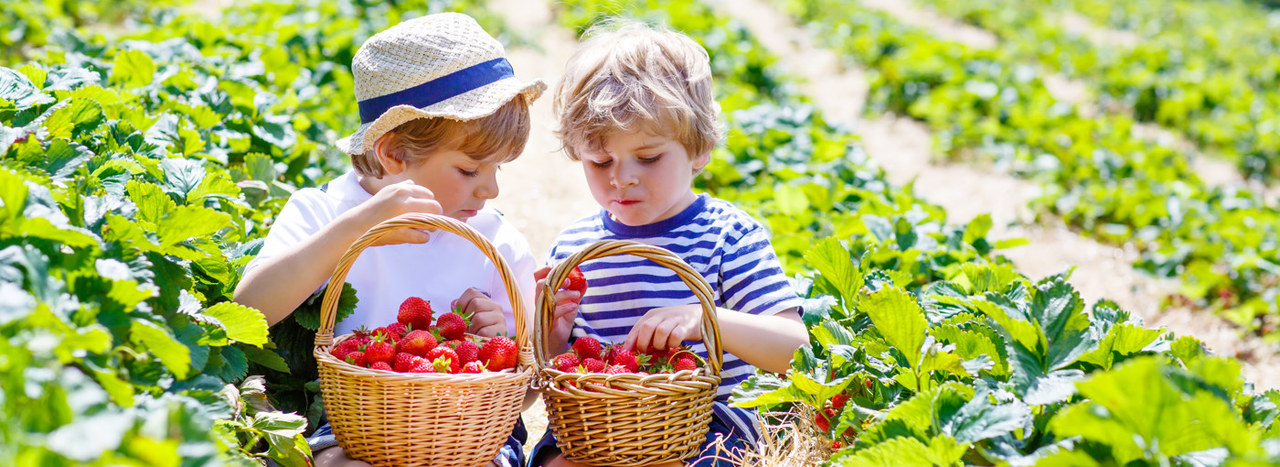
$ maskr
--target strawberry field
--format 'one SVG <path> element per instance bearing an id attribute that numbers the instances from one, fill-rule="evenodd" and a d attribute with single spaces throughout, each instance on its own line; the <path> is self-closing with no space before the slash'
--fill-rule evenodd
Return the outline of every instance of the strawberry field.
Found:
<path id="1" fill-rule="evenodd" d="M 134 0 L 24 0 L 0 5 L 0 407 L 0 463 L 7 465 L 310 465 L 307 439 L 323 412 L 312 340 L 320 323 L 318 295 L 273 327 L 258 310 L 231 302 L 232 291 L 291 192 L 320 185 L 349 169 L 349 161 L 329 143 L 359 126 L 349 65 L 363 39 L 404 19 L 441 11 L 465 11 L 507 44 L 518 75 L 554 83 L 579 34 L 595 23 L 619 16 L 665 25 L 698 40 L 710 53 L 726 137 L 694 189 L 731 201 L 761 220 L 804 302 L 811 344 L 797 351 L 787 374 L 760 373 L 735 390 L 734 403 L 759 409 L 771 441 L 739 460 L 746 465 L 1273 465 L 1280 462 L 1280 359 L 1280 113 L 1280 11 L 1261 1 L 1048 2 L 775 0 L 610 2 L 485 0 L 150 2 Z M 497 204 L 521 227 L 542 261 L 551 234 L 593 209 L 578 172 L 549 138 L 553 115 L 539 102 L 529 146 L 511 171 L 534 181 L 506 180 Z M 907 154 L 884 150 L 876 119 L 904 122 L 926 135 L 917 181 L 945 166 L 1033 187 L 1033 196 L 936 197 L 938 186 L 908 182 L 888 169 Z M 1113 277 L 1081 277 L 1098 258 L 1080 251 L 1070 264 L 1047 264 L 1024 252 L 1059 248 L 1028 232 L 1056 231 L 1123 256 Z M 1095 291 L 1090 285 L 1132 276 L 1169 285 L 1121 297 Z M 792 60 L 785 44 L 833 58 L 834 70 Z M 853 113 L 842 113 L 843 92 L 860 85 L 864 96 Z M 536 405 L 524 417 L 534 432 L 547 424 Z M 1230 330 L 1226 344 L 1200 334 L 1217 326 Z M 345 288 L 338 318 L 353 309 L 354 290 Z M 979 34 L 986 42 L 966 42 L 956 30 Z M 1016 209 L 1030 214 L 1011 219 L 998 213 Z"/>

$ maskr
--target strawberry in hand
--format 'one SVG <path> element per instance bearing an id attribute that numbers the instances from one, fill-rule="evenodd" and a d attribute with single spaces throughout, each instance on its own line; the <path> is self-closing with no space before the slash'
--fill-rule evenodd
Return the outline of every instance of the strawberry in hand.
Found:
<path id="1" fill-rule="evenodd" d="M 581 295 L 585 295 L 588 285 L 584 275 L 579 267 L 574 267 L 567 276 L 565 289 L 577 291 Z"/>

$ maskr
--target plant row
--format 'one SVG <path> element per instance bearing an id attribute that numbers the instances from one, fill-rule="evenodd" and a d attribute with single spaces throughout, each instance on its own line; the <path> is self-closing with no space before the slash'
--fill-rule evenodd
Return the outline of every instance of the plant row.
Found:
<path id="1" fill-rule="evenodd" d="M 776 246 L 808 297 L 805 313 L 812 345 L 798 351 L 790 372 L 782 376 L 762 374 L 737 390 L 736 401 L 772 412 L 807 412 L 815 415 L 807 433 L 831 438 L 832 464 L 883 465 L 1058 461 L 1062 464 L 1165 459 L 1201 450 L 1221 451 L 1216 461 L 1270 459 L 1280 454 L 1271 425 L 1271 409 L 1280 394 L 1252 395 L 1233 360 L 1207 356 L 1200 342 L 1145 327 L 1109 302 L 1098 303 L 1091 320 L 1076 292 L 1058 275 L 1034 284 L 991 253 L 988 218 L 980 217 L 968 226 L 947 226 L 941 209 L 915 200 L 908 189 L 892 187 L 867 161 L 848 132 L 824 124 L 820 115 L 795 95 L 769 55 L 740 25 L 721 19 L 706 5 L 652 1 L 623 11 L 570 2 L 561 18 L 579 30 L 607 16 L 618 15 L 665 24 L 692 36 L 709 50 L 729 127 L 727 141 L 701 186 L 705 190 L 751 209 L 773 229 Z M 1132 446 L 1144 440 L 1162 448 L 1168 438 L 1182 438 L 1181 430 L 1152 431 L 1129 423 L 1130 414 L 1094 415 L 1102 404 L 1158 419 L 1167 413 L 1191 423 L 1211 422 L 1231 433 L 1158 449 Z M 1151 390 L 1112 404 L 1106 386 L 1127 385 L 1130 378 L 1160 380 Z M 823 145 L 836 140 L 845 144 L 841 155 Z M 715 170 L 715 164 L 734 166 L 734 170 Z M 798 186 L 793 199 L 786 185 Z"/>
<path id="2" fill-rule="evenodd" d="M 1036 69 L 1005 49 L 975 50 L 903 25 L 883 13 L 847 3 L 820 0 L 787 2 L 788 12 L 809 25 L 832 48 L 873 71 L 870 110 L 891 111 L 922 120 L 933 129 L 941 150 L 955 158 L 980 158 L 1043 184 L 1043 195 L 1033 202 L 1041 213 L 1061 217 L 1065 222 L 1106 243 L 1135 245 L 1141 253 L 1135 266 L 1161 277 L 1181 278 L 1180 299 L 1222 311 L 1224 316 L 1259 334 L 1270 334 L 1277 323 L 1277 297 L 1280 292 L 1280 214 L 1250 192 L 1209 185 L 1200 180 L 1184 153 L 1134 136 L 1134 120 L 1122 115 L 1082 116 L 1074 105 L 1053 98 Z"/>
<path id="3" fill-rule="evenodd" d="M 1221 154 L 1233 160 L 1242 174 L 1274 182 L 1280 174 L 1280 135 L 1274 122 L 1280 121 L 1280 27 L 1280 19 L 1255 5 L 1237 1 L 1212 3 L 1175 1 L 1109 3 L 1087 0 L 1023 3 L 1011 6 L 984 0 L 968 0 L 957 2 L 925 2 L 943 13 L 992 31 L 1015 56 L 1036 61 L 1089 84 L 1103 109 L 1119 109 L 1140 121 L 1153 122 L 1186 135 L 1210 152 Z M 1077 12 L 1099 24 L 1133 34 L 1133 44 L 1099 43 L 1068 29 L 1062 18 Z"/>
<path id="4" fill-rule="evenodd" d="M 353 91 L 348 64 L 362 39 L 404 17 L 444 9 L 475 9 L 470 2 L 407 2 L 377 6 L 358 1 L 245 4 L 219 20 L 166 12 L 134 17 L 126 2 L 101 1 L 99 10 L 88 9 L 89 2 L 46 2 L 4 21 L 26 21 L 25 29 L 8 31 L 5 55 L 31 60 L 0 69 L 0 237 L 0 275 L 4 275 L 0 322 L 0 393 L 6 422 L 0 441 L 0 458 L 15 465 L 189 465 L 262 463 L 268 458 L 285 465 L 303 465 L 311 455 L 302 434 L 313 430 L 321 409 L 311 351 L 320 301 L 314 297 L 291 318 L 269 330 L 262 313 L 230 302 L 232 290 L 288 195 L 299 187 L 314 186 L 345 170 L 349 163 L 328 143 L 357 125 Z M 75 28 L 93 22 L 77 16 L 99 11 L 124 14 L 128 37 Z M 339 316 L 355 307 L 353 291 L 347 286 Z"/>

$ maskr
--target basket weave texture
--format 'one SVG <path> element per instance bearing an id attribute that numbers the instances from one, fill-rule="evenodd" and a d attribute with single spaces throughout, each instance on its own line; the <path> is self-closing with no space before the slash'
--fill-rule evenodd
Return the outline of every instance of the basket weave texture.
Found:
<path id="1" fill-rule="evenodd" d="M 539 293 L 535 322 L 534 349 L 538 371 L 537 389 L 541 391 L 548 411 L 548 425 L 556 435 L 558 447 L 567 459 L 599 466 L 633 466 L 681 460 L 693 456 L 704 439 L 712 417 L 712 405 L 719 385 L 723 353 L 711 289 L 704 278 L 674 254 L 660 247 L 619 240 L 606 240 L 595 243 L 567 258 L 552 269 Z M 675 272 L 700 300 L 703 312 L 702 335 L 709 357 L 702 368 L 669 374 L 643 375 L 635 374 L 567 373 L 557 370 L 550 360 L 547 347 L 555 305 L 554 292 L 548 284 L 561 284 L 574 267 L 585 261 L 619 254 L 629 254 L 648 259 Z"/>
<path id="2" fill-rule="evenodd" d="M 334 434 L 348 456 L 379 466 L 425 465 L 436 466 L 478 466 L 492 460 L 516 423 L 533 376 L 532 353 L 525 324 L 526 311 L 510 268 L 489 241 L 468 225 L 448 217 L 411 212 L 380 223 L 352 244 L 338 263 L 323 297 L 320 328 L 316 336 L 314 354 L 318 362 L 324 406 Z M 335 341 L 332 337 L 341 287 L 352 265 L 360 253 L 384 235 L 401 228 L 437 229 L 457 234 L 477 246 L 498 268 L 512 305 L 516 322 L 516 342 L 520 350 L 517 369 L 473 374 L 399 373 L 363 368 L 340 361 L 329 353 L 332 346 L 349 338 L 351 334 L 341 336 Z"/>

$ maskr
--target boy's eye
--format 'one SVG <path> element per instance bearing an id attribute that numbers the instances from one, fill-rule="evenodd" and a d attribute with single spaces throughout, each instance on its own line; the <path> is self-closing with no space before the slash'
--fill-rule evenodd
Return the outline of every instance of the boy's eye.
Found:
<path id="1" fill-rule="evenodd" d="M 588 161 L 593 167 L 600 168 L 608 167 L 612 162 L 612 159 L 607 159 L 602 161 L 590 160 Z"/>
<path id="2" fill-rule="evenodd" d="M 664 153 L 651 156 L 642 156 L 637 158 L 643 163 L 652 163 L 656 162 L 663 157 Z"/>
<path id="3" fill-rule="evenodd" d="M 469 177 L 473 177 L 478 176 L 479 172 L 479 170 L 469 170 L 461 168 L 458 168 L 458 171 L 463 175 Z"/>

